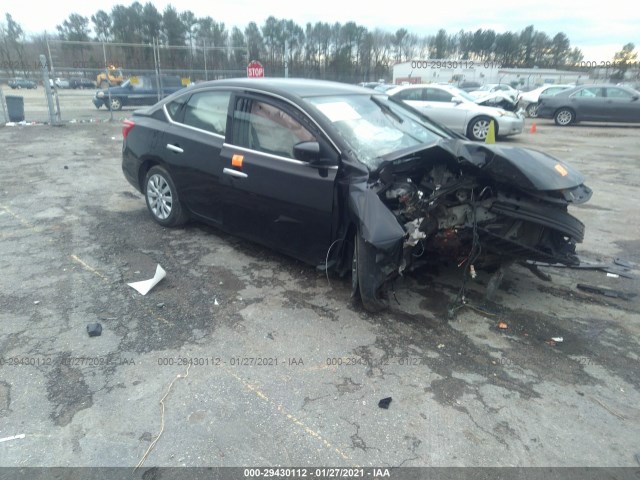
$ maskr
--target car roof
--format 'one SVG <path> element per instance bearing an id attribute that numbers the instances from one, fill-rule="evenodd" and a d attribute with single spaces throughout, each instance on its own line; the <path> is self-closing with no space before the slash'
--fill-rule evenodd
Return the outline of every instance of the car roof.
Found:
<path id="1" fill-rule="evenodd" d="M 557 95 L 570 95 L 575 92 L 581 89 L 586 88 L 618 88 L 624 90 L 633 92 L 634 89 L 624 86 L 619 86 L 614 84 L 608 83 L 610 84 L 584 84 L 572 87 L 568 89 L 558 93 Z"/>
<path id="2" fill-rule="evenodd" d="M 451 91 L 457 91 L 461 90 L 459 88 L 448 84 L 443 84 L 429 83 L 427 84 L 419 84 L 403 85 L 399 85 L 392 89 L 387 91 L 388 92 L 392 91 L 395 93 L 404 90 L 422 88 L 438 88 Z"/>
<path id="3" fill-rule="evenodd" d="M 223 80 L 217 80 L 199 83 L 192 87 L 192 91 L 196 90 L 209 88 L 214 86 L 243 88 L 260 90 L 265 92 L 279 95 L 288 98 L 294 97 L 301 98 L 317 96 L 325 96 L 345 94 L 365 94 L 372 95 L 373 89 L 330 81 L 295 78 L 286 78 L 268 77 L 266 78 L 239 78 Z"/>

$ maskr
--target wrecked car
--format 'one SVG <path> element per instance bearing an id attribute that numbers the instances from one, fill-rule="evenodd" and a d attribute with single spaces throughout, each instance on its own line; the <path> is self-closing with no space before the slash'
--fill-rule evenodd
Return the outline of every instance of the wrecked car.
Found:
<path id="1" fill-rule="evenodd" d="M 416 109 L 429 118 L 440 123 L 472 140 L 485 141 L 489 132 L 489 127 L 493 120 L 496 137 L 503 137 L 520 134 L 524 127 L 524 116 L 505 109 L 495 107 L 502 102 L 494 97 L 503 93 L 494 94 L 489 98 L 476 99 L 460 89 L 448 85 L 426 84 L 416 84 L 399 86 L 384 92 L 396 100 L 400 100 Z"/>
<path id="2" fill-rule="evenodd" d="M 533 260 L 571 265 L 577 263 L 574 246 L 584 238 L 584 225 L 566 211 L 569 204 L 586 202 L 592 194 L 580 174 L 565 163 L 546 154 L 521 148 L 475 143 L 431 120 L 401 101 L 364 88 L 325 81 L 289 79 L 240 79 L 206 82 L 177 93 L 144 110 L 137 111 L 123 124 L 123 171 L 127 180 L 144 195 L 149 212 L 157 223 L 170 228 L 194 219 L 275 249 L 324 270 L 345 276 L 351 273 L 353 293 L 370 312 L 387 308 L 387 288 L 396 277 L 430 262 L 453 261 L 463 269 L 496 269 L 518 260 Z"/>

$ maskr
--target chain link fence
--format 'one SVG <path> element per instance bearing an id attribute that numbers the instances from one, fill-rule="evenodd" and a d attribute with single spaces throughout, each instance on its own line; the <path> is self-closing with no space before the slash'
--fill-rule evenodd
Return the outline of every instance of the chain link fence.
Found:
<path id="1" fill-rule="evenodd" d="M 248 63 L 248 50 L 244 47 L 218 47 L 203 43 L 186 46 L 167 46 L 155 41 L 151 44 L 134 44 L 66 41 L 49 39 L 39 47 L 40 52 L 30 52 L 18 72 L 0 68 L 0 81 L 4 80 L 12 89 L 10 95 L 20 97 L 24 107 L 24 119 L 27 123 L 98 122 L 120 120 L 145 103 L 153 103 L 170 91 L 162 86 L 178 83 L 182 86 L 209 80 L 246 76 L 246 67 Z M 132 104 L 123 103 L 120 110 L 108 109 L 94 101 L 98 91 L 103 90 L 108 97 L 115 87 L 124 86 L 139 88 L 150 86 L 154 90 L 149 97 L 155 100 L 140 100 L 142 95 L 137 95 L 138 100 Z M 6 103 L 2 102 L 5 110 L 0 109 L 0 119 L 7 117 Z"/>

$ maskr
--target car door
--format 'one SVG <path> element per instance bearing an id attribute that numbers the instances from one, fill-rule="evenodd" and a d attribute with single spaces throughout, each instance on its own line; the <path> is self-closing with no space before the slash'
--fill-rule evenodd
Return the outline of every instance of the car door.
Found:
<path id="1" fill-rule="evenodd" d="M 576 113 L 578 120 L 600 120 L 604 118 L 605 100 L 602 87 L 585 87 L 571 95 L 569 99 L 570 106 L 573 108 Z"/>
<path id="2" fill-rule="evenodd" d="M 640 122 L 640 98 L 631 92 L 621 88 L 613 87 L 608 87 L 604 89 L 605 91 L 605 106 L 604 119 L 616 122 Z"/>
<path id="3" fill-rule="evenodd" d="M 284 100 L 256 94 L 237 94 L 233 100 L 232 132 L 220 155 L 224 164 L 222 181 L 225 190 L 223 222 L 230 231 L 269 246 L 310 263 L 319 264 L 324 261 L 332 236 L 332 218 L 334 206 L 334 187 L 338 166 L 338 154 L 309 117 Z M 294 158 L 293 147 L 300 142 L 319 142 L 320 156 L 328 162 L 323 167 L 313 166 L 308 162 Z"/>
<path id="4" fill-rule="evenodd" d="M 155 78 L 149 77 L 132 77 L 130 83 L 131 88 L 127 97 L 126 105 L 153 105 L 158 101 L 157 90 L 155 83 Z"/>
<path id="5" fill-rule="evenodd" d="M 225 193 L 221 177 L 225 165 L 221 157 L 227 128 L 229 104 L 232 92 L 224 89 L 212 89 L 184 95 L 169 103 L 164 107 L 171 120 L 163 135 L 162 144 L 164 155 L 182 201 L 191 213 L 203 220 L 223 226 L 223 204 Z"/>
<path id="6" fill-rule="evenodd" d="M 424 96 L 426 103 L 431 109 L 433 118 L 453 130 L 460 133 L 465 133 L 466 120 L 468 116 L 467 106 L 466 102 L 458 103 L 453 102 L 454 94 L 446 90 L 434 87 L 425 88 Z"/>

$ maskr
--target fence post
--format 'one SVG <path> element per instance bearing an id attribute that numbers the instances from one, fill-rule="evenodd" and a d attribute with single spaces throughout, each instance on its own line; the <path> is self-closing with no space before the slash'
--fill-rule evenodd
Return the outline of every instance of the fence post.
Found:
<path id="1" fill-rule="evenodd" d="M 49 79 L 46 56 L 44 54 L 40 54 L 39 58 L 40 60 L 42 72 L 43 84 L 48 105 L 50 125 L 56 125 L 57 123 L 55 108 L 53 101 L 52 93 Z"/>
<path id="2" fill-rule="evenodd" d="M 4 96 L 2 89 L 0 87 L 0 106 L 2 109 L 3 114 L 1 118 L 0 119 L 0 126 L 4 126 L 9 120 L 9 118 Z"/>
<path id="3" fill-rule="evenodd" d="M 111 108 L 111 95 L 109 77 L 109 71 L 107 63 L 106 51 L 105 44 L 106 43 L 102 42 L 103 52 L 103 56 L 105 68 L 105 72 L 108 85 L 107 89 L 108 95 L 108 105 L 107 107 L 110 113 L 110 117 L 109 122 L 113 122 L 113 112 Z"/>
<path id="4" fill-rule="evenodd" d="M 206 41 L 207 40 L 203 39 L 203 47 L 204 63 L 205 77 L 205 81 L 208 81 L 207 59 L 206 46 Z"/>

